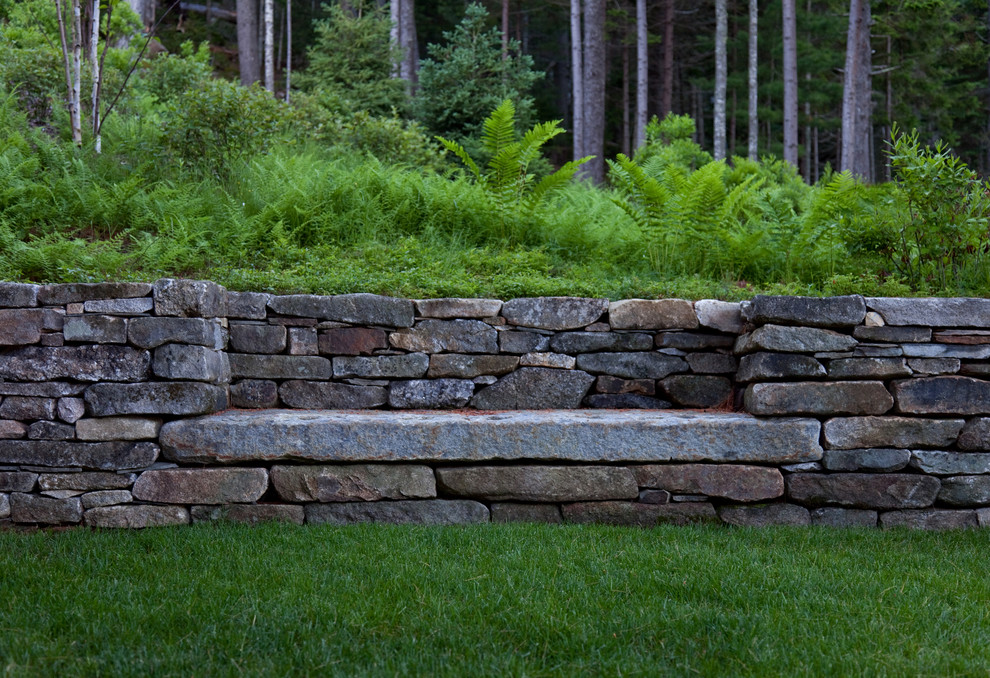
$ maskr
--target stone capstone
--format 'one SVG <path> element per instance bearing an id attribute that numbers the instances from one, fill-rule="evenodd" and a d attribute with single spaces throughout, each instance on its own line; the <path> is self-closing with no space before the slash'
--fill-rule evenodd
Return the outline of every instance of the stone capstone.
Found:
<path id="1" fill-rule="evenodd" d="M 428 319 L 419 321 L 413 328 L 392 332 L 389 336 L 389 341 L 393 347 L 411 352 L 434 353 L 446 352 L 461 353 L 477 353 L 490 354 L 498 352 L 497 332 L 492 326 L 477 320 L 446 320 Z"/>
<path id="2" fill-rule="evenodd" d="M 985 450 L 990 451 L 990 417 L 976 417 L 967 422 L 959 436 L 958 441 L 959 448 L 965 450 Z"/>
<path id="3" fill-rule="evenodd" d="M 739 302 L 727 302 L 716 300 L 701 300 L 694 303 L 695 313 L 701 326 L 714 329 L 731 334 L 741 334 L 743 330 L 743 323 Z"/>
<path id="4" fill-rule="evenodd" d="M 849 381 L 845 382 L 802 382 L 749 384 L 744 394 L 744 407 L 747 412 L 759 415 L 798 415 L 802 414 L 819 415 L 878 415 L 887 412 L 894 404 L 894 400 L 881 381 Z"/>
<path id="5" fill-rule="evenodd" d="M 543 409 L 571 409 L 579 407 L 582 400 L 595 378 L 581 370 L 563 370 L 534 367 L 523 367 L 500 379 L 494 384 L 478 392 L 470 402 L 471 407 L 484 410 Z"/>
<path id="6" fill-rule="evenodd" d="M 887 416 L 889 417 L 854 417 L 830 419 L 824 423 L 823 430 L 825 442 L 830 449 L 878 448 L 943 448 L 951 446 L 955 441 L 965 422 L 961 419 L 923 419 L 908 417 Z"/>
<path id="7" fill-rule="evenodd" d="M 147 283 L 68 283 L 47 285 L 38 289 L 37 302 L 44 305 L 62 305 L 93 300 L 145 297 L 152 293 L 152 285 Z"/>
<path id="8" fill-rule="evenodd" d="M 694 494 L 745 502 L 759 501 L 781 497 L 784 492 L 784 481 L 781 472 L 774 468 L 740 465 L 696 464 L 682 465 L 661 465 L 635 466 L 633 470 L 639 487 L 665 490 L 673 494 Z"/>
<path id="9" fill-rule="evenodd" d="M 279 325 L 241 323 L 230 323 L 229 333 L 230 350 L 245 353 L 276 354 L 280 353 L 285 349 L 287 341 L 287 331 L 286 327 Z"/>
<path id="10" fill-rule="evenodd" d="M 153 285 L 153 292 L 155 312 L 156 316 L 166 316 L 204 318 L 226 317 L 228 310 L 227 290 L 214 282 L 183 279 L 159 279 Z"/>
<path id="11" fill-rule="evenodd" d="M 329 379 L 333 377 L 333 367 L 330 359 L 316 356 L 260 355 L 228 353 L 232 378 L 237 379 L 247 378 L 252 379 Z"/>
<path id="12" fill-rule="evenodd" d="M 395 524 L 452 525 L 489 522 L 489 512 L 485 505 L 471 500 L 434 500 L 385 501 L 362 503 L 327 503 L 309 504 L 305 506 L 306 522 L 310 524 L 329 524 L 340 525 L 369 522 Z"/>
<path id="13" fill-rule="evenodd" d="M 257 501 L 264 493 L 268 486 L 268 472 L 262 468 L 225 468 L 191 469 L 173 468 L 146 471 L 139 476 L 132 489 L 133 498 L 144 501 L 179 504 L 206 504 L 249 503 Z"/>
<path id="14" fill-rule="evenodd" d="M 192 523 L 218 521 L 224 521 L 248 524 L 255 524 L 269 522 L 278 522 L 302 525 L 305 520 L 304 506 L 284 504 L 232 504 L 222 505 L 192 506 L 190 510 Z"/>
<path id="15" fill-rule="evenodd" d="M 138 298 L 94 300 L 84 302 L 84 312 L 98 314 L 126 316 L 145 314 L 153 310 L 154 303 L 152 298 L 147 297 Z"/>
<path id="16" fill-rule="evenodd" d="M 225 348 L 228 333 L 216 319 L 189 318 L 139 317 L 130 319 L 128 323 L 128 339 L 130 343 L 141 348 L 155 348 L 167 343 L 176 343 L 198 345 L 220 350 Z"/>
<path id="17" fill-rule="evenodd" d="M 887 325 L 901 326 L 990 328 L 990 299 L 958 298 L 880 298 L 872 297 L 866 299 L 868 308 L 881 314 Z"/>
<path id="18" fill-rule="evenodd" d="M 804 505 L 813 506 L 832 505 L 870 509 L 892 509 L 925 508 L 931 506 L 939 493 L 940 483 L 938 479 L 928 476 L 912 474 L 872 474 L 852 473 L 822 474 L 807 473 L 790 475 L 786 479 L 788 497 Z"/>
<path id="19" fill-rule="evenodd" d="M 90 382 L 118 382 L 143 380 L 148 376 L 151 359 L 149 352 L 125 346 L 109 345 L 85 346 L 72 347 L 27 347 L 11 349 L 0 356 L 0 378 L 28 381 L 51 381 L 67 378 Z"/>
<path id="20" fill-rule="evenodd" d="M 661 379 L 673 373 L 687 371 L 688 365 L 682 358 L 654 352 L 610 352 L 606 353 L 590 353 L 582 354 L 577 357 L 577 367 L 590 373 L 610 375 L 630 379 Z"/>
<path id="21" fill-rule="evenodd" d="M 416 309 L 421 317 L 449 319 L 454 318 L 487 318 L 497 316 L 503 305 L 502 300 L 488 299 L 442 298 L 441 299 L 415 300 Z"/>
<path id="22" fill-rule="evenodd" d="M 938 501 L 952 506 L 965 506 L 990 505 L 990 475 L 963 475 L 941 479 L 941 489 L 938 494 Z"/>
<path id="23" fill-rule="evenodd" d="M 833 471 L 866 471 L 888 473 L 900 470 L 906 467 L 911 460 L 912 456 L 911 451 L 904 449 L 880 448 L 866 449 L 826 450 L 823 457 L 823 465 L 826 470 Z"/>
<path id="24" fill-rule="evenodd" d="M 422 353 L 414 353 L 405 355 L 392 355 L 361 357 L 333 357 L 333 376 L 340 378 L 356 377 L 361 378 L 421 378 L 427 373 L 431 357 Z"/>
<path id="25" fill-rule="evenodd" d="M 595 332 L 566 332 L 557 334 L 550 338 L 550 348 L 554 351 L 560 353 L 573 354 L 606 351 L 649 351 L 653 346 L 653 340 L 650 335 L 643 333 Z"/>
<path id="26" fill-rule="evenodd" d="M 459 409 L 467 405 L 473 395 L 475 386 L 471 380 L 461 379 L 422 379 L 420 380 L 396 381 L 391 383 L 389 387 L 388 402 L 390 407 L 398 409 Z"/>
<path id="27" fill-rule="evenodd" d="M 323 354 L 348 356 L 371 355 L 374 351 L 388 348 L 388 342 L 387 335 L 383 330 L 366 328 L 349 328 L 333 328 L 320 331 L 318 341 L 319 352 Z"/>
<path id="28" fill-rule="evenodd" d="M 805 378 L 822 378 L 826 376 L 826 370 L 820 362 L 809 356 L 781 353 L 760 352 L 743 356 L 740 360 L 738 373 L 735 375 L 736 381 L 743 383 L 757 381 Z"/>
<path id="29" fill-rule="evenodd" d="M 623 526 L 652 527 L 665 524 L 684 525 L 699 523 L 713 523 L 718 521 L 714 507 L 709 502 L 660 504 L 647 504 L 635 502 L 610 501 L 584 502 L 562 505 L 561 510 L 564 521 L 569 523 L 618 525 Z"/>
<path id="30" fill-rule="evenodd" d="M 107 528 L 137 528 L 158 527 L 189 524 L 190 520 L 188 511 L 185 507 L 177 506 L 162 506 L 125 504 L 88 509 L 85 513 L 85 524 L 90 527 Z"/>
<path id="31" fill-rule="evenodd" d="M 718 517 L 728 525 L 751 527 L 764 527 L 773 525 L 802 526 L 811 524 L 811 516 L 807 508 L 793 504 L 780 502 L 760 505 L 746 506 L 722 506 L 718 508 Z"/>
<path id="32" fill-rule="evenodd" d="M 810 327 L 789 327 L 772 324 L 768 324 L 758 328 L 751 333 L 740 336 L 735 345 L 734 350 L 738 355 L 760 351 L 794 353 L 839 352 L 851 350 L 858 344 L 857 340 L 847 335 L 830 330 Z"/>
<path id="33" fill-rule="evenodd" d="M 288 502 L 345 502 L 435 498 L 437 494 L 433 470 L 425 465 L 352 464 L 344 465 L 291 466 L 276 465 L 271 468 L 271 482 L 280 497 Z"/>
<path id="34" fill-rule="evenodd" d="M 247 292 L 228 292 L 228 304 L 227 317 L 232 318 L 256 320 L 264 320 L 267 315 L 267 304 L 271 298 L 271 294 Z"/>
<path id="35" fill-rule="evenodd" d="M 698 321 L 691 302 L 678 299 L 644 300 L 638 299 L 610 302 L 608 309 L 610 326 L 614 329 L 647 330 L 680 329 L 693 329 L 698 327 Z"/>
<path id="36" fill-rule="evenodd" d="M 154 374 L 162 379 L 203 381 L 218 384 L 227 384 L 231 378 L 231 368 L 227 353 L 200 346 L 193 346 L 177 344 L 168 344 L 155 349 L 152 366 Z"/>
<path id="37" fill-rule="evenodd" d="M 346 323 L 387 327 L 412 327 L 414 320 L 414 302 L 409 300 L 364 293 L 331 296 L 301 295 L 273 296 L 269 302 L 269 308 L 276 313 L 283 315 L 307 317 Z"/>
<path id="38" fill-rule="evenodd" d="M 595 322 L 609 309 L 609 303 L 607 299 L 569 297 L 537 297 L 514 299 L 503 303 L 502 316 L 512 325 L 559 331 L 582 328 Z"/>
<path id="39" fill-rule="evenodd" d="M 594 501 L 618 499 L 634 499 L 638 497 L 638 488 L 633 474 L 628 468 L 604 466 L 528 466 L 491 466 L 440 468 L 436 471 L 439 490 L 444 494 L 495 501 L 556 502 Z"/>
<path id="40" fill-rule="evenodd" d="M 70 467 L 80 467 L 88 469 L 105 470 L 131 469 L 150 466 L 157 458 L 159 451 L 158 445 L 148 442 L 79 442 L 0 440 L 0 464 L 63 468 Z"/>
<path id="41" fill-rule="evenodd" d="M 464 378 L 468 379 L 484 375 L 500 376 L 515 370 L 519 363 L 519 358 L 514 356 L 488 355 L 439 354 L 430 356 L 427 378 Z"/>
<path id="42" fill-rule="evenodd" d="M 755 325 L 778 324 L 817 327 L 844 327 L 858 325 L 863 322 L 866 314 L 866 304 L 863 296 L 855 295 L 822 298 L 793 296 L 775 296 L 757 295 L 750 302 L 742 304 L 742 313 L 743 319 Z"/>
<path id="43" fill-rule="evenodd" d="M 990 453 L 964 452 L 959 452 L 936 450 L 916 450 L 911 453 L 911 466 L 932 475 L 990 474 Z"/>
<path id="44" fill-rule="evenodd" d="M 75 424 L 76 437 L 81 440 L 90 441 L 135 440 L 157 439 L 162 423 L 159 418 L 135 417 L 111 417 L 79 419 Z"/>
<path id="45" fill-rule="evenodd" d="M 884 512 L 880 514 L 880 526 L 886 528 L 902 527 L 914 529 L 933 530 L 940 530 L 973 528 L 980 527 L 976 511 L 968 510 L 926 509 L 928 510 L 912 510 Z"/>
<path id="46" fill-rule="evenodd" d="M 38 305 L 38 295 L 40 287 L 38 285 L 22 283 L 6 282 L 0 282 L 0 308 L 13 308 L 34 307 Z"/>
<path id="47" fill-rule="evenodd" d="M 911 414 L 957 415 L 990 414 L 990 382 L 963 376 L 941 376 L 919 378 L 896 381 L 891 385 L 899 412 Z"/>
<path id="48" fill-rule="evenodd" d="M 220 386 L 198 382 L 154 382 L 134 384 L 94 384 L 85 393 L 86 404 L 90 414 L 97 417 L 120 415 L 185 415 L 204 414 L 225 409 L 228 405 L 228 395 L 226 389 Z"/>
<path id="49" fill-rule="evenodd" d="M 296 380 L 283 383 L 279 390 L 282 401 L 288 407 L 307 409 L 369 409 L 382 406 L 388 401 L 387 390 L 383 387 L 342 384 L 329 382 Z"/>
<path id="50" fill-rule="evenodd" d="M 732 394 L 732 383 L 728 378 L 715 376 L 687 375 L 675 375 L 664 378 L 660 383 L 663 393 L 673 401 L 684 408 L 710 408 L 718 406 L 728 401 Z"/>
<path id="51" fill-rule="evenodd" d="M 82 505 L 79 498 L 66 498 L 62 499 L 22 493 L 11 493 L 10 498 L 10 517 L 16 523 L 49 524 L 78 523 L 82 520 Z"/>

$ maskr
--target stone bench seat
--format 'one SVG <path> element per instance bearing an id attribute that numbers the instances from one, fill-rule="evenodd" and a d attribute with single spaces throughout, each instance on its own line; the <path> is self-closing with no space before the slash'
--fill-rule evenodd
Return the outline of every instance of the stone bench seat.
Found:
<path id="1" fill-rule="evenodd" d="M 763 464 L 787 464 L 821 460 L 820 421 L 805 418 L 759 419 L 747 414 L 673 411 L 510 411 L 493 413 L 269 410 L 265 411 L 231 411 L 168 423 L 161 429 L 162 456 L 168 460 L 183 463 L 223 464 L 260 461 L 293 460 L 311 462 L 477 462 L 521 460 L 568 462 L 741 462 Z"/>

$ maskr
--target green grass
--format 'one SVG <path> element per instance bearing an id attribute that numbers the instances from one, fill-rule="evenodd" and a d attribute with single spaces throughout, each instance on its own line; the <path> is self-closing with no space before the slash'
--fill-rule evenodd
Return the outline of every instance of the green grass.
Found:
<path id="1" fill-rule="evenodd" d="M 934 533 L 792 529 L 679 528 L 647 530 L 598 527 L 484 526 L 469 528 L 222 526 L 135 532 L 87 531 L 0 533 L 0 666 L 6 675 L 183 675 L 370 675 L 533 676 L 616 675 L 846 676 L 985 675 L 990 661 L 990 584 L 986 576 L 990 535 L 983 531 Z"/>

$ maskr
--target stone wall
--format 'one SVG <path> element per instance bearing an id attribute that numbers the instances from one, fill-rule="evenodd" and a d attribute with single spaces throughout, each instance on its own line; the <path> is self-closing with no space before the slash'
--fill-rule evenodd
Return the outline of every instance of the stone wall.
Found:
<path id="1" fill-rule="evenodd" d="M 0 525 L 148 526 L 218 519 L 345 523 L 370 520 L 429 523 L 523 520 L 651 524 L 717 521 L 733 524 L 903 525 L 930 529 L 990 524 L 990 300 L 758 297 L 751 302 L 558 298 L 405 300 L 365 294 L 328 296 L 233 293 L 211 282 L 167 279 L 146 283 L 35 285 L 0 282 Z"/>

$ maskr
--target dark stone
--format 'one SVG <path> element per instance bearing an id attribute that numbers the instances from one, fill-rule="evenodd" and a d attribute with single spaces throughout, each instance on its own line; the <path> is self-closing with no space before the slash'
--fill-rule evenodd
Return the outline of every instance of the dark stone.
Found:
<path id="1" fill-rule="evenodd" d="M 669 504 L 672 498 L 671 493 L 665 490 L 641 490 L 639 494 L 639 502 L 650 504 Z"/>
<path id="2" fill-rule="evenodd" d="M 556 502 L 593 501 L 615 499 L 634 499 L 638 497 L 638 488 L 633 474 L 628 468 L 607 466 L 557 466 L 526 465 L 522 466 L 490 466 L 438 468 L 436 472 L 438 488 L 443 493 L 456 496 L 495 501 Z"/>
<path id="3" fill-rule="evenodd" d="M 719 520 L 712 504 L 706 502 L 659 504 L 646 504 L 635 502 L 605 501 L 603 502 L 586 502 L 563 505 L 561 509 L 564 521 L 570 523 L 588 524 L 592 523 L 627 526 L 652 527 L 665 524 L 684 525 L 699 523 L 714 523 Z"/>
<path id="4" fill-rule="evenodd" d="M 866 298 L 868 309 L 880 313 L 887 325 L 933 327 L 963 327 L 990 328 L 990 299 L 956 298 Z"/>
<path id="5" fill-rule="evenodd" d="M 901 344 L 901 353 L 908 357 L 952 359 L 983 360 L 990 358 L 990 345 L 966 345 L 932 343 L 928 344 Z"/>
<path id="6" fill-rule="evenodd" d="M 134 384 L 95 384 L 86 391 L 85 398 L 90 414 L 98 417 L 129 414 L 155 414 L 178 415 L 206 414 L 228 408 L 227 390 L 223 387 L 199 382 L 155 382 Z"/>
<path id="7" fill-rule="evenodd" d="M 796 325 L 816 327 L 842 327 L 858 325 L 863 322 L 866 314 L 866 303 L 863 297 L 859 295 L 819 298 L 814 297 L 757 295 L 748 303 L 743 303 L 741 311 L 744 320 L 756 325 L 775 324 Z"/>
<path id="8" fill-rule="evenodd" d="M 594 394 L 586 397 L 584 402 L 587 407 L 599 409 L 668 409 L 673 405 L 668 401 L 649 396 L 633 393 L 623 393 L 621 394 Z"/>
<path id="9" fill-rule="evenodd" d="M 160 450 L 156 444 L 148 442 L 79 442 L 0 440 L 0 464 L 57 468 L 74 467 L 101 470 L 114 470 L 146 467 L 154 463 Z"/>
<path id="10" fill-rule="evenodd" d="M 916 374 L 922 376 L 934 376 L 959 373 L 961 369 L 961 361 L 956 358 L 914 358 L 907 360 L 908 367 Z M 982 375 L 967 374 L 967 376 L 980 376 Z M 990 376 L 989 374 L 981 376 Z"/>
<path id="11" fill-rule="evenodd" d="M 38 476 L 39 490 L 78 490 L 82 491 L 103 490 L 117 490 L 131 488 L 137 476 L 131 473 L 124 474 L 107 472 L 81 472 L 79 473 L 44 473 Z"/>
<path id="12" fill-rule="evenodd" d="M 735 374 L 738 369 L 738 361 L 734 356 L 717 353 L 690 353 L 685 357 L 692 372 L 700 374 Z"/>
<path id="13" fill-rule="evenodd" d="M 550 346 L 551 337 L 534 332 L 518 331 L 503 331 L 498 334 L 499 342 L 500 352 L 512 354 L 523 354 L 533 352 L 544 352 L 548 350 Z"/>
<path id="14" fill-rule="evenodd" d="M 385 387 L 342 384 L 330 382 L 295 380 L 283 383 L 279 389 L 283 403 L 288 407 L 308 409 L 368 409 L 382 406 L 388 401 L 387 392 Z"/>
<path id="15" fill-rule="evenodd" d="M 262 354 L 279 354 L 286 348 L 287 331 L 284 326 L 263 324 L 231 323 L 229 328 L 230 336 L 230 350 L 243 353 Z"/>
<path id="16" fill-rule="evenodd" d="M 920 343 L 929 342 L 932 337 L 932 329 L 925 327 L 894 327 L 888 326 L 872 327 L 860 326 L 853 329 L 853 336 L 857 339 L 863 341 L 898 343 Z"/>
<path id="17" fill-rule="evenodd" d="M 826 376 L 826 370 L 820 362 L 809 356 L 781 353 L 759 352 L 741 357 L 736 380 L 742 383 L 758 381 L 799 378 L 817 378 Z"/>
<path id="18" fill-rule="evenodd" d="M 11 518 L 16 523 L 49 524 L 80 523 L 82 519 L 82 506 L 79 498 L 69 498 L 61 499 L 21 493 L 12 493 L 10 497 Z"/>
<path id="19" fill-rule="evenodd" d="M 721 506 L 718 510 L 718 515 L 721 520 L 729 525 L 751 527 L 764 527 L 774 525 L 797 526 L 805 526 L 811 524 L 811 517 L 808 509 L 798 505 L 780 502 L 753 506 Z"/>
<path id="20" fill-rule="evenodd" d="M 990 451 L 990 417 L 976 417 L 967 422 L 959 436 L 958 441 L 959 448 L 965 450 L 985 450 Z"/>
<path id="21" fill-rule="evenodd" d="M 0 406 L 0 418 L 18 420 L 34 420 L 38 419 L 55 420 L 56 400 L 51 398 L 28 397 L 22 396 L 10 396 L 5 398 Z"/>
<path id="22" fill-rule="evenodd" d="M 457 379 L 424 379 L 420 380 L 400 381 L 392 382 L 389 388 L 388 402 L 392 408 L 401 409 L 458 409 L 467 405 L 474 393 L 474 384 L 471 380 Z"/>
<path id="23" fill-rule="evenodd" d="M 990 453 L 960 452 L 937 450 L 916 450 L 911 453 L 911 466 L 925 473 L 933 475 L 955 475 L 986 474 L 990 473 Z"/>
<path id="24" fill-rule="evenodd" d="M 786 479 L 788 497 L 802 504 L 813 506 L 834 505 L 857 508 L 880 509 L 924 508 L 931 506 L 939 493 L 940 483 L 938 479 L 928 476 L 912 474 L 867 474 L 855 473 L 821 474 L 808 473 L 788 475 Z"/>
<path id="25" fill-rule="evenodd" d="M 332 524 L 339 525 L 370 522 L 396 524 L 453 525 L 489 522 L 489 511 L 483 504 L 468 500 L 434 500 L 309 504 L 305 506 L 306 522 L 310 524 Z"/>
<path id="26" fill-rule="evenodd" d="M 291 502 L 334 502 L 369 501 L 436 498 L 437 494 L 434 473 L 430 467 L 422 465 L 350 464 L 344 465 L 290 466 L 274 465 L 271 470 L 271 482 L 281 499 Z"/>
<path id="27" fill-rule="evenodd" d="M 972 510 L 959 510 L 930 509 L 926 510 L 893 511 L 880 513 L 880 526 L 886 528 L 904 527 L 912 529 L 935 530 L 943 530 L 973 528 L 979 527 L 977 512 Z"/>
<path id="28" fill-rule="evenodd" d="M 888 473 L 901 470 L 906 467 L 911 460 L 911 451 L 904 449 L 880 448 L 872 448 L 870 449 L 826 450 L 823 457 L 824 468 L 830 471 L 867 471 Z"/>
<path id="29" fill-rule="evenodd" d="M 964 375 L 982 378 L 990 378 L 990 364 L 984 363 L 965 363 L 960 365 L 959 372 Z"/>
<path id="30" fill-rule="evenodd" d="M 156 316 L 169 316 L 203 318 L 227 317 L 227 290 L 214 282 L 183 279 L 158 279 L 153 286 L 155 312 Z"/>
<path id="31" fill-rule="evenodd" d="M 332 296 L 301 295 L 274 296 L 269 302 L 269 308 L 282 315 L 307 317 L 361 325 L 368 325 L 388 327 L 412 327 L 414 320 L 414 303 L 410 300 L 363 293 Z"/>
<path id="32" fill-rule="evenodd" d="M 638 298 L 613 302 L 608 306 L 610 326 L 614 329 L 652 330 L 673 329 L 693 329 L 698 327 L 698 321 L 691 302 L 678 299 L 643 300 Z"/>
<path id="33" fill-rule="evenodd" d="M 131 319 L 128 324 L 128 338 L 130 343 L 141 348 L 154 348 L 167 343 L 177 343 L 199 345 L 220 350 L 226 346 L 226 331 L 217 320 L 196 318 L 176 318 L 140 317 Z"/>
<path id="34" fill-rule="evenodd" d="M 885 413 L 893 406 L 894 400 L 881 382 L 861 381 L 843 382 L 803 382 L 750 384 L 744 394 L 744 410 L 757 415 L 793 415 L 800 414 L 823 415 L 877 415 Z"/>
<path id="35" fill-rule="evenodd" d="M 97 346 L 62 347 L 28 347 L 13 349 L 0 356 L 0 378 L 34 381 L 49 381 L 66 378 L 76 379 L 82 381 L 138 381 L 147 377 L 150 363 L 150 353 L 123 346 L 101 345 Z"/>
<path id="36" fill-rule="evenodd" d="M 614 376 L 632 379 L 646 378 L 653 379 L 661 379 L 675 372 L 682 372 L 688 369 L 687 363 L 683 359 L 654 352 L 629 352 L 627 353 L 594 353 L 582 354 L 577 357 L 577 365 L 579 369 L 594 373 L 602 373 Z"/>
<path id="37" fill-rule="evenodd" d="M 873 510 L 826 507 L 821 507 L 811 511 L 811 524 L 816 525 L 845 528 L 870 527 L 876 527 L 878 523 L 878 512 Z"/>
<path id="38" fill-rule="evenodd" d="M 146 471 L 139 476 L 132 489 L 134 499 L 159 503 L 186 504 L 205 504 L 250 503 L 257 501 L 264 493 L 268 486 L 268 472 L 262 468 L 234 468 L 184 469 L 175 468 Z"/>
<path id="39" fill-rule="evenodd" d="M 290 355 L 319 355 L 318 334 L 316 328 L 298 327 L 291 327 L 288 331 L 288 351 Z"/>
<path id="40" fill-rule="evenodd" d="M 0 382 L 0 395 L 9 395 L 38 397 L 59 398 L 67 396 L 75 396 L 84 392 L 88 385 L 62 382 L 32 383 Z"/>
<path id="41" fill-rule="evenodd" d="M 67 424 L 50 421 L 39 421 L 30 425 L 27 434 L 27 438 L 31 440 L 71 440 L 75 438 L 75 427 Z"/>
<path id="42" fill-rule="evenodd" d="M 158 377 L 171 380 L 192 380 L 216 383 L 229 383 L 231 376 L 231 370 L 227 353 L 200 346 L 193 346 L 177 344 L 170 344 L 154 349 L 153 372 Z"/>
<path id="43" fill-rule="evenodd" d="M 85 401 L 81 398 L 68 397 L 58 398 L 56 410 L 58 418 L 66 423 L 73 424 L 85 415 Z"/>
<path id="44" fill-rule="evenodd" d="M 88 492 L 80 496 L 84 510 L 87 509 L 131 503 L 134 500 L 132 494 L 127 490 L 99 490 Z"/>
<path id="45" fill-rule="evenodd" d="M 62 305 L 93 300 L 144 297 L 148 296 L 152 291 L 152 285 L 145 283 L 68 283 L 62 284 L 45 285 L 38 290 L 37 298 L 39 303 L 45 305 Z"/>
<path id="46" fill-rule="evenodd" d="M 238 381 L 230 386 L 231 407 L 254 409 L 275 408 L 278 404 L 278 386 L 276 382 L 268 380 L 249 380 Z"/>
<path id="47" fill-rule="evenodd" d="M 823 427 L 824 438 L 828 447 L 836 449 L 877 448 L 887 447 L 906 448 L 943 448 L 951 446 L 955 441 L 965 422 L 961 419 L 940 420 L 890 416 L 888 417 L 858 417 L 836 418 L 826 421 Z"/>
<path id="48" fill-rule="evenodd" d="M 768 324 L 738 338 L 734 349 L 737 354 L 751 353 L 761 351 L 792 353 L 840 352 L 854 348 L 859 343 L 850 336 L 830 330 L 808 327 L 790 327 Z"/>
<path id="49" fill-rule="evenodd" d="M 396 331 L 389 335 L 389 341 L 394 348 L 413 352 L 436 353 L 442 352 L 491 354 L 498 352 L 497 332 L 492 326 L 477 320 L 446 320 L 428 319 L 417 322 L 414 328 Z"/>
<path id="50" fill-rule="evenodd" d="M 40 309 L 0 309 L 0 346 L 18 346 L 35 344 L 40 341 L 44 312 Z"/>
<path id="51" fill-rule="evenodd" d="M 877 379 L 881 380 L 885 379 L 911 377 L 912 371 L 907 365 L 904 358 L 885 357 L 839 359 L 831 361 L 828 368 L 828 376 L 832 379 Z"/>
<path id="52" fill-rule="evenodd" d="M 678 405 L 688 408 L 711 408 L 723 404 L 731 398 L 732 392 L 732 383 L 728 378 L 715 376 L 693 375 L 674 375 L 663 379 L 660 383 L 663 392 Z"/>
<path id="53" fill-rule="evenodd" d="M 141 315 L 152 311 L 154 306 L 153 299 L 148 297 L 137 298 L 94 300 L 84 302 L 84 309 L 85 313 L 101 314 L 119 316 L 126 316 Z"/>
<path id="54" fill-rule="evenodd" d="M 333 357 L 333 376 L 340 378 L 356 377 L 361 378 L 420 378 L 426 375 L 431 358 L 422 352 L 404 355 L 393 355 L 362 357 Z"/>
<path id="55" fill-rule="evenodd" d="M 38 478 L 38 474 L 34 473 L 11 471 L 0 471 L 0 492 L 13 492 L 28 493 L 33 490 L 35 483 Z"/>
<path id="56" fill-rule="evenodd" d="M 0 420 L 0 440 L 23 438 L 27 432 L 27 426 L 21 422 L 10 420 Z"/>
<path id="57" fill-rule="evenodd" d="M 76 436 L 81 440 L 97 441 L 157 439 L 162 423 L 159 418 L 133 417 L 102 417 L 100 418 L 88 418 L 77 421 L 75 426 Z"/>
<path id="58" fill-rule="evenodd" d="M 36 307 L 38 303 L 39 286 L 32 284 L 8 282 L 0 282 L 0 308 L 13 308 Z"/>
<path id="59" fill-rule="evenodd" d="M 781 497 L 784 492 L 784 481 L 780 471 L 774 468 L 740 465 L 696 464 L 673 464 L 640 466 L 632 467 L 639 487 L 666 490 L 673 494 L 694 494 L 745 502 L 759 501 Z"/>
<path id="60" fill-rule="evenodd" d="M 228 354 L 232 378 L 269 379 L 329 379 L 333 377 L 333 367 L 330 359 L 316 356 L 266 355 L 240 354 L 233 353 Z"/>
<path id="61" fill-rule="evenodd" d="M 503 304 L 502 300 L 490 299 L 443 298 L 439 299 L 418 300 L 415 302 L 417 310 L 422 317 L 451 319 L 456 318 L 490 318 L 498 315 Z"/>
<path id="62" fill-rule="evenodd" d="M 914 414 L 959 415 L 990 414 L 990 382 L 961 376 L 942 376 L 911 379 L 893 382 L 892 387 L 898 410 L 903 413 Z"/>
<path id="63" fill-rule="evenodd" d="M 472 378 L 483 375 L 501 376 L 515 370 L 519 363 L 519 358 L 514 356 L 486 355 L 439 354 L 430 356 L 429 370 L 426 377 L 433 378 Z"/>
<path id="64" fill-rule="evenodd" d="M 65 318 L 63 333 L 65 341 L 87 342 L 100 344 L 113 343 L 122 344 L 127 342 L 127 321 L 120 317 L 104 315 L 85 315 Z"/>
<path id="65" fill-rule="evenodd" d="M 631 393 L 651 396 L 656 394 L 656 384 L 654 380 L 647 379 L 637 380 L 626 380 L 606 375 L 598 376 L 595 383 L 595 390 L 600 393 L 613 394 L 620 394 Z"/>
<path id="66" fill-rule="evenodd" d="M 661 348 L 671 348 L 689 351 L 697 351 L 712 348 L 728 348 L 734 346 L 735 338 L 723 335 L 714 335 L 689 332 L 663 332 L 656 336 L 656 347 Z"/>
<path id="67" fill-rule="evenodd" d="M 90 527 L 105 528 L 127 528 L 136 529 L 188 524 L 190 520 L 188 509 L 178 506 L 161 506 L 126 504 L 89 509 L 85 513 L 85 524 Z"/>
<path id="68" fill-rule="evenodd" d="M 610 307 L 607 299 L 567 297 L 536 297 L 514 299 L 503 303 L 501 315 L 512 325 L 559 331 L 581 328 L 596 322 Z"/>
<path id="69" fill-rule="evenodd" d="M 969 345 L 978 345 L 990 343 L 990 332 L 983 330 L 946 330 L 934 333 L 935 342 L 943 343 Z"/>
<path id="70" fill-rule="evenodd" d="M 524 367 L 502 378 L 494 384 L 482 390 L 473 397 L 470 403 L 471 407 L 484 410 L 529 409 L 559 409 L 578 408 L 595 378 L 585 372 L 577 370 L 561 370 L 548 368 Z"/>
<path id="71" fill-rule="evenodd" d="M 490 507 L 492 523 L 516 523 L 520 522 L 537 523 L 561 523 L 562 519 L 560 507 L 554 504 L 512 503 L 495 502 Z"/>
<path id="72" fill-rule="evenodd" d="M 264 320 L 267 315 L 267 304 L 271 298 L 271 294 L 247 292 L 228 292 L 227 317 L 232 318 L 256 320 Z"/>
<path id="73" fill-rule="evenodd" d="M 990 475 L 963 475 L 941 479 L 941 489 L 938 494 L 938 501 L 953 506 L 967 506 L 990 505 Z"/>
<path id="74" fill-rule="evenodd" d="M 192 506 L 190 510 L 191 519 L 193 523 L 220 521 L 248 524 L 255 524 L 271 522 L 276 522 L 303 525 L 305 518 L 304 508 L 298 505 L 282 504 L 230 504 L 222 505 Z"/>
<path id="75" fill-rule="evenodd" d="M 319 331 L 319 352 L 324 354 L 352 356 L 363 355 L 371 355 L 374 351 L 388 348 L 387 334 L 381 330 L 365 328 L 336 328 Z"/>
<path id="76" fill-rule="evenodd" d="M 649 351 L 653 346 L 653 340 L 650 335 L 641 333 L 598 332 L 567 332 L 557 334 L 550 338 L 550 347 L 554 352 L 572 354 L 606 351 Z"/>

